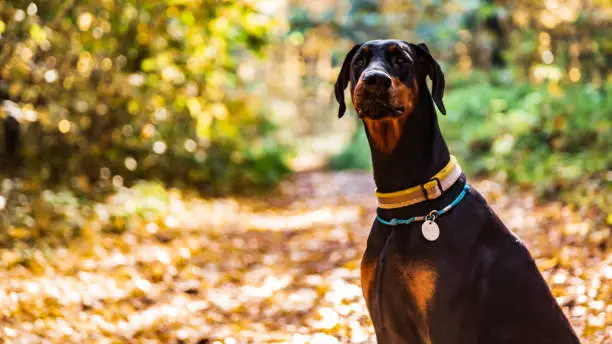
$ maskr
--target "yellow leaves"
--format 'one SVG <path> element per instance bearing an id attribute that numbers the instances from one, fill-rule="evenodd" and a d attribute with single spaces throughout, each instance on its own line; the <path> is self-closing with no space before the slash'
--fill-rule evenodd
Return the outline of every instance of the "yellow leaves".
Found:
<path id="1" fill-rule="evenodd" d="M 10 96 L 16 98 L 21 92 L 23 88 L 23 84 L 19 82 L 13 82 L 9 87 L 8 91 Z"/>
<path id="2" fill-rule="evenodd" d="M 550 82 L 548 85 L 548 92 L 553 96 L 558 97 L 562 96 L 563 92 L 558 83 L 556 82 Z"/>
<path id="3" fill-rule="evenodd" d="M 211 130 L 210 125 L 212 121 L 213 117 L 211 113 L 207 111 L 206 111 L 199 113 L 199 114 L 196 119 L 197 121 L 196 130 L 196 134 L 197 134 L 199 138 L 209 138 L 210 136 Z"/>
<path id="4" fill-rule="evenodd" d="M 31 272 L 35 275 L 42 275 L 49 271 L 50 267 L 43 255 L 42 252 L 38 250 L 31 254 L 26 256 L 23 263 L 28 269 Z"/>
<path id="5" fill-rule="evenodd" d="M 180 11 L 178 7 L 174 6 L 169 6 L 166 11 L 166 13 L 168 17 L 177 17 L 180 15 Z"/>
<path id="6" fill-rule="evenodd" d="M 185 76 L 181 70 L 176 66 L 174 65 L 169 65 L 162 68 L 161 73 L 162 79 L 165 81 L 177 83 L 183 83 L 185 80 Z"/>
<path id="7" fill-rule="evenodd" d="M 180 16 L 181 23 L 189 27 L 194 25 L 196 20 L 195 19 L 193 12 L 192 12 L 188 10 L 183 10 L 185 11 L 181 11 Z"/>
<path id="8" fill-rule="evenodd" d="M 158 95 L 155 95 L 151 97 L 150 101 L 152 106 L 157 109 L 162 107 L 165 106 L 165 100 L 162 96 Z"/>
<path id="9" fill-rule="evenodd" d="M 186 104 L 191 116 L 195 117 L 199 116 L 202 110 L 202 105 L 198 98 L 196 97 L 192 97 L 187 100 Z"/>
<path id="10" fill-rule="evenodd" d="M 578 82 L 581 78 L 581 74 L 580 69 L 576 67 L 572 67 L 569 71 L 568 76 L 571 82 L 575 83 Z"/>
<path id="11" fill-rule="evenodd" d="M 151 284 L 148 280 L 140 278 L 136 278 L 133 282 L 134 284 L 134 288 L 132 291 L 132 296 L 137 297 L 143 297 L 150 293 L 152 289 L 152 285 Z"/>
<path id="12" fill-rule="evenodd" d="M 11 238 L 15 239 L 20 240 L 26 239 L 31 237 L 36 233 L 33 233 L 30 229 L 23 227 L 10 227 L 8 230 L 8 234 Z"/>
<path id="13" fill-rule="evenodd" d="M 105 71 L 110 71 L 112 67 L 112 60 L 109 58 L 104 58 L 103 60 L 102 58 L 101 65 L 100 63 L 102 69 Z"/>
<path id="14" fill-rule="evenodd" d="M 6 27 L 5 23 L 1 20 L 0 21 L 0 34 L 1 34 L 5 31 Z"/>
<path id="15" fill-rule="evenodd" d="M 40 44 L 44 42 L 47 38 L 45 31 L 42 27 L 37 24 L 33 24 L 30 28 L 30 35 L 34 41 L 38 44 Z M 0 26 L 0 32 L 2 31 L 1 28 L 1 23 Z"/>
<path id="16" fill-rule="evenodd" d="M 70 131 L 71 127 L 71 122 L 65 119 L 63 119 L 59 121 L 58 125 L 58 129 L 62 134 L 66 134 Z"/>
<path id="17" fill-rule="evenodd" d="M 94 18 L 92 14 L 88 12 L 85 12 L 80 14 L 77 18 L 77 25 L 81 31 L 88 31 L 91 26 L 93 22 Z"/>
<path id="18" fill-rule="evenodd" d="M 214 20 L 212 20 L 209 24 L 209 28 L 213 34 L 224 36 L 229 27 L 229 20 L 225 17 L 219 17 Z"/>
<path id="19" fill-rule="evenodd" d="M 82 76 L 85 77 L 89 76 L 93 67 L 94 67 L 95 62 L 91 54 L 92 53 L 86 52 L 88 51 L 83 51 L 79 56 L 79 58 L 77 64 L 77 69 Z"/>
<path id="20" fill-rule="evenodd" d="M 540 270 L 544 270 L 544 271 L 553 269 L 558 263 L 558 259 L 555 257 L 551 257 L 553 258 L 544 258 L 536 260 L 537 265 Z M 562 284 L 565 279 L 566 274 L 561 274 L 557 273 L 554 278 L 553 276 L 553 281 L 554 281 Z"/>
<path id="21" fill-rule="evenodd" d="M 131 99 L 128 103 L 127 109 L 130 114 L 135 115 L 140 111 L 140 105 L 138 101 L 133 99 Z"/>
<path id="22" fill-rule="evenodd" d="M 312 327 L 316 329 L 325 329 L 329 330 L 336 326 L 339 322 L 340 318 L 339 314 L 333 309 L 329 307 L 323 307 L 318 310 L 318 319 L 311 324 Z"/>
<path id="23" fill-rule="evenodd" d="M 144 23 L 139 23 L 138 26 L 137 42 L 142 45 L 149 45 L 154 37 L 153 36 L 153 32 L 150 32 L 150 30 L 148 24 Z"/>
<path id="24" fill-rule="evenodd" d="M 215 118 L 221 120 L 223 120 L 227 118 L 228 114 L 228 110 L 226 106 L 222 103 L 213 103 L 210 107 L 210 111 Z"/>
<path id="25" fill-rule="evenodd" d="M 62 85 L 66 90 L 70 90 L 73 86 L 75 82 L 75 77 L 71 76 L 69 76 L 65 78 L 62 84 Z"/>
<path id="26" fill-rule="evenodd" d="M 22 245 L 0 251 L 0 277 L 5 283 L 0 290 L 0 316 L 12 319 L 11 327 L 0 328 L 0 335 L 19 341 L 34 333 L 50 343 L 74 343 L 83 338 L 96 338 L 96 342 L 107 341 L 196 342 L 202 339 L 222 343 L 261 342 L 304 343 L 366 343 L 374 341 L 374 334 L 361 293 L 359 273 L 359 263 L 375 211 L 370 174 L 338 173 L 301 174 L 271 196 L 259 198 L 227 199 L 204 199 L 189 197 L 177 190 L 169 190 L 156 183 L 143 183 L 123 189 L 105 201 L 81 207 L 67 194 L 45 192 L 45 202 L 32 204 L 37 226 L 44 223 L 45 229 L 16 226 L 8 233 L 33 233 L 41 243 L 56 230 L 56 226 L 85 213 L 91 214 L 80 226 L 83 236 L 43 250 Z M 586 343 L 600 343 L 599 337 L 611 320 L 612 305 L 607 301 L 612 290 L 612 269 L 609 254 L 582 238 L 585 233 L 584 217 L 570 208 L 554 203 L 543 206 L 522 193 L 512 194 L 502 186 L 489 181 L 476 181 L 476 186 L 487 197 L 494 195 L 492 205 L 530 247 L 553 292 Z M 278 324 L 300 324 L 298 333 Z M 58 222 L 59 213 L 67 217 Z"/>
<path id="27" fill-rule="evenodd" d="M 270 18 L 262 14 L 258 13 L 248 13 L 244 21 L 244 26 L 247 32 L 253 35 L 262 36 L 266 33 L 267 27 L 270 23 Z"/>
<path id="28" fill-rule="evenodd" d="M 146 139 L 150 139 L 151 138 L 155 135 L 157 131 L 154 125 L 150 123 L 148 123 L 142 128 L 141 132 L 141 136 Z"/>
<path id="29" fill-rule="evenodd" d="M 146 72 L 149 72 L 155 70 L 157 66 L 157 62 L 156 59 L 152 58 L 148 58 L 144 60 L 143 61 L 141 65 L 141 69 Z"/>

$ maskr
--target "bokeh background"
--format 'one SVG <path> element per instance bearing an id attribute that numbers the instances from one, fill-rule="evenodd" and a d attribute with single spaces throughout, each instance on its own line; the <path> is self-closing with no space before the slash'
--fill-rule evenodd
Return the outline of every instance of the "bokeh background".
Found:
<path id="1" fill-rule="evenodd" d="M 475 185 L 484 193 L 505 222 L 526 242 L 557 298 L 585 343 L 612 343 L 612 260 L 610 230 L 612 223 L 612 35 L 612 6 L 608 0 L 378 0 L 260 0 L 215 1 L 209 0 L 56 0 L 34 1 L 7 0 L 0 4 L 0 342 L 14 343 L 141 343 L 372 343 L 373 333 L 360 292 L 358 263 L 375 209 L 368 148 L 361 123 L 352 115 L 338 120 L 331 90 L 346 52 L 356 42 L 389 37 L 427 44 L 446 72 L 446 116 L 440 119 L 444 137 Z"/>

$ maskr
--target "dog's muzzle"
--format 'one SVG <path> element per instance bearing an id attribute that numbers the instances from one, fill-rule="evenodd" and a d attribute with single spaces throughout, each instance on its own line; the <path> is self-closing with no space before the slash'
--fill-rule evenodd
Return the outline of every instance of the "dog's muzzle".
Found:
<path id="1" fill-rule="evenodd" d="M 371 70 L 365 72 L 356 86 L 353 98 L 356 109 L 360 117 L 368 117 L 374 119 L 379 119 L 385 117 L 394 117 L 401 116 L 405 110 L 405 106 L 393 107 L 391 103 L 390 95 L 392 94 L 392 87 L 393 83 L 392 79 L 386 72 L 379 70 Z"/>

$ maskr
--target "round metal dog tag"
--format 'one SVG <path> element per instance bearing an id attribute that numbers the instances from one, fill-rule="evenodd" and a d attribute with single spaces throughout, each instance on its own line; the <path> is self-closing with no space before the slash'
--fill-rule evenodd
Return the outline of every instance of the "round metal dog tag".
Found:
<path id="1" fill-rule="evenodd" d="M 428 221 L 424 221 L 421 228 L 424 238 L 430 241 L 434 241 L 437 240 L 440 234 L 440 231 L 438 226 L 435 222 L 431 220 L 426 220 Z"/>

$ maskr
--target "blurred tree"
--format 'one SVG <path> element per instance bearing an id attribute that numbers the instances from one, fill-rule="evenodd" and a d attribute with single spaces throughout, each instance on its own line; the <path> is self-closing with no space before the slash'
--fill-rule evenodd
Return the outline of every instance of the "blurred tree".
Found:
<path id="1" fill-rule="evenodd" d="M 517 76 L 531 79 L 556 78 L 557 74 L 569 81 L 585 80 L 600 83 L 607 77 L 612 56 L 612 40 L 605 29 L 612 19 L 612 8 L 603 0 L 589 2 L 552 0 L 545 2 L 530 0 L 507 1 L 503 0 L 471 0 L 419 1 L 389 0 L 378 2 L 367 0 L 346 1 L 348 6 L 334 6 L 322 15 L 316 16 L 308 12 L 309 2 L 296 5 L 291 22 L 292 28 L 306 35 L 322 25 L 334 28 L 336 36 L 356 42 L 386 37 L 390 37 L 427 42 L 446 62 L 456 63 L 461 70 L 468 71 L 474 68 L 511 67 Z M 541 68 L 550 64 L 554 68 Z"/>
<path id="2" fill-rule="evenodd" d="M 85 191 L 93 187 L 119 186 L 135 178 L 159 178 L 169 182 L 195 184 L 210 192 L 239 190 L 247 186 L 274 183 L 286 170 L 284 159 L 286 151 L 274 137 L 274 126 L 266 116 L 264 106 L 248 93 L 237 72 L 243 58 L 258 53 L 266 43 L 273 20 L 260 12 L 248 1 L 221 2 L 209 0 L 185 1 L 166 0 L 153 2 L 138 0 L 65 1 L 50 0 L 46 1 L 13 1 L 0 3 L 0 91 L 14 104 L 19 115 L 15 117 L 30 134 L 23 141 L 25 160 L 31 175 L 41 174 L 41 181 L 76 182 Z"/>

